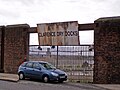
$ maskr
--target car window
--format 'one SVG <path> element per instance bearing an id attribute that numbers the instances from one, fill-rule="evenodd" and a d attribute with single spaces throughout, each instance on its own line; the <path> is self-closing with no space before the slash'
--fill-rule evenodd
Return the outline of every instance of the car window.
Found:
<path id="1" fill-rule="evenodd" d="M 26 65 L 26 67 L 32 68 L 33 63 L 32 62 L 28 62 Z"/>
<path id="2" fill-rule="evenodd" d="M 33 68 L 40 69 L 40 65 L 38 63 L 34 63 L 33 66 Z"/>
<path id="3" fill-rule="evenodd" d="M 48 63 L 40 63 L 44 68 L 49 69 L 56 69 L 52 64 Z"/>
<path id="4" fill-rule="evenodd" d="M 25 65 L 26 67 L 26 62 L 25 62 L 20 65 L 24 67 Z"/>

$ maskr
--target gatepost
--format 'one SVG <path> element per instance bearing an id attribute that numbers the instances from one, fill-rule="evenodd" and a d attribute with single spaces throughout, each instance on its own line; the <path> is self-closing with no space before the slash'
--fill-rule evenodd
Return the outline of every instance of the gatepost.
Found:
<path id="1" fill-rule="evenodd" d="M 120 83 L 120 17 L 112 17 L 108 18 L 101 18 L 95 21 L 95 26 L 96 24 L 94 32 L 95 39 L 94 42 L 95 51 L 95 55 L 94 72 L 94 83 L 100 83 L 104 84 L 103 83 L 107 84 L 112 83 Z"/>
<path id="2" fill-rule="evenodd" d="M 25 57 L 26 59 L 26 56 L 28 60 L 28 56 L 29 42 L 29 35 L 28 31 L 30 27 L 28 26 L 30 25 L 25 24 L 21 24 L 19 25 L 9 25 L 5 27 L 4 40 L 4 72 L 7 73 L 17 73 L 18 67 L 24 60 Z"/>
<path id="3" fill-rule="evenodd" d="M 4 68 L 3 70 L 4 66 L 4 33 L 5 27 L 4 26 L 0 26 L 0 72 L 4 72 Z"/>

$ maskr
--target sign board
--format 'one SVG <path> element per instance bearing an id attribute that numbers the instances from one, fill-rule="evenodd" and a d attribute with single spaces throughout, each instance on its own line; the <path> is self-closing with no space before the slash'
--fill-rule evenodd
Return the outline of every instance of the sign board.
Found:
<path id="1" fill-rule="evenodd" d="M 79 45 L 79 41 L 80 43 L 79 38 L 78 23 L 77 21 L 71 21 L 69 22 L 63 22 L 53 23 L 37 24 L 37 28 L 39 41 L 39 45 L 44 46 L 58 46 L 56 45 L 61 46 L 68 46 L 75 45 Z"/>

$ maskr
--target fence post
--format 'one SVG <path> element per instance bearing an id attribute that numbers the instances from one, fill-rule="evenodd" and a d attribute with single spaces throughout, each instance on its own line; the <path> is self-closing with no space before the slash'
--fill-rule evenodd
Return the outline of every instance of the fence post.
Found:
<path id="1" fill-rule="evenodd" d="M 58 44 L 57 47 L 57 57 L 56 66 L 58 69 Z"/>

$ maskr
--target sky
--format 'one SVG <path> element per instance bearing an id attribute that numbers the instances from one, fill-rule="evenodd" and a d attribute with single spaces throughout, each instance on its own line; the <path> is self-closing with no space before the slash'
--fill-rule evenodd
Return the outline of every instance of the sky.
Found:
<path id="1" fill-rule="evenodd" d="M 28 24 L 32 27 L 36 27 L 38 23 L 49 23 L 54 22 L 73 21 L 78 21 L 79 24 L 90 23 L 92 23 L 97 19 L 101 17 L 108 17 L 115 16 L 119 16 L 120 12 L 120 8 L 119 10 L 120 4 L 120 0 L 0 0 L 0 25 L 4 25 L 19 24 L 23 24 L 27 23 Z M 85 38 L 81 41 L 85 41 L 88 43 L 93 42 L 92 38 L 90 41 L 89 35 L 93 37 L 93 31 L 90 32 L 87 32 L 84 34 L 86 38 Z M 35 43 L 35 44 L 39 41 L 33 40 L 37 38 L 37 34 L 31 34 L 31 39 L 30 44 Z M 83 35 L 84 32 L 80 33 Z M 88 36 L 88 40 L 87 38 Z"/>

